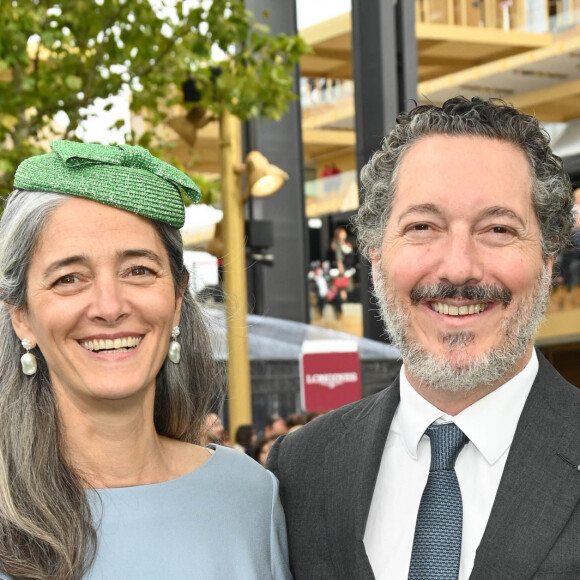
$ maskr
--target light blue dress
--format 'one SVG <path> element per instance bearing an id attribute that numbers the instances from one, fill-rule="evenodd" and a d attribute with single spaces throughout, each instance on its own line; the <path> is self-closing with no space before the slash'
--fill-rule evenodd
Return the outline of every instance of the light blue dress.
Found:
<path id="1" fill-rule="evenodd" d="M 289 569 L 284 515 L 278 496 L 278 482 L 274 476 L 240 451 L 214 446 L 215 452 L 200 468 L 179 478 L 162 483 L 131 487 L 89 490 L 96 521 L 101 515 L 98 530 L 99 541 L 96 559 L 86 580 L 183 580 L 188 579 L 211 580 L 286 580 L 292 578 Z"/>

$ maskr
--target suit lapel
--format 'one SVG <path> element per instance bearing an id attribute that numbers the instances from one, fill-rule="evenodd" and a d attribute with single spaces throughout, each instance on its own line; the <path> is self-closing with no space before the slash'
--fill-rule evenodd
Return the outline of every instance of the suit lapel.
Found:
<path id="1" fill-rule="evenodd" d="M 487 527 L 477 551 L 471 580 L 483 580 L 491 577 L 520 578 L 531 578 L 549 552 L 580 498 L 580 473 L 576 466 L 580 465 L 580 432 L 577 425 L 578 398 L 575 392 L 549 365 L 539 353 L 540 369 L 519 421 Z"/>
<path id="2" fill-rule="evenodd" d="M 338 437 L 332 439 L 327 446 L 325 456 L 325 474 L 327 494 L 327 531 L 329 543 L 335 563 L 337 578 L 352 579 L 375 579 L 364 547 L 363 538 L 375 484 L 391 422 L 399 401 L 399 387 L 398 379 L 388 388 L 383 391 L 366 406 L 356 407 L 343 416 L 344 430 Z"/>

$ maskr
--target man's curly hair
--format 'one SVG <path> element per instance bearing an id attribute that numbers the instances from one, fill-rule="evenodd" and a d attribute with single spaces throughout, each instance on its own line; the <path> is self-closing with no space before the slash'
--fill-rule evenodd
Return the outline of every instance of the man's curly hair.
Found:
<path id="1" fill-rule="evenodd" d="M 555 256 L 567 247 L 574 222 L 573 209 L 574 203 L 573 192 L 569 178 L 559 157 L 553 154 L 549 146 L 549 137 L 534 117 L 520 112 L 499 99 L 484 100 L 477 97 L 470 99 L 459 96 L 448 100 L 440 107 L 433 105 L 422 105 L 398 116 L 396 124 L 384 139 L 381 148 L 375 152 L 360 174 L 363 196 L 358 214 L 353 220 L 357 230 L 360 248 L 365 257 L 370 258 L 372 252 L 376 257 L 380 257 L 383 238 L 390 215 L 396 190 L 398 173 L 405 153 L 414 143 L 428 135 L 474 136 L 491 138 L 511 143 L 524 152 L 530 164 L 532 179 L 532 200 L 541 231 L 543 258 Z"/>

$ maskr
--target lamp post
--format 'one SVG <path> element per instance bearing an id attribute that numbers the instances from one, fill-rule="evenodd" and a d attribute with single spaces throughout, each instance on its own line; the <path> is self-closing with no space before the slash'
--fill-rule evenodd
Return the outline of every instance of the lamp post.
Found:
<path id="1" fill-rule="evenodd" d="M 250 371 L 247 332 L 247 299 L 244 218 L 244 199 L 241 192 L 239 175 L 235 171 L 241 161 L 241 130 L 239 120 L 225 110 L 219 117 L 219 140 L 223 219 L 222 231 L 224 238 L 224 279 L 227 331 L 228 358 L 227 369 L 228 389 L 229 423 L 230 432 L 234 436 L 238 426 L 252 423 Z"/>
<path id="2" fill-rule="evenodd" d="M 245 163 L 241 163 L 241 132 L 240 121 L 227 111 L 223 111 L 219 119 L 219 153 L 221 181 L 223 218 L 222 217 L 224 285 L 225 293 L 228 356 L 227 371 L 228 387 L 229 422 L 230 431 L 233 435 L 241 424 L 252 424 L 251 388 L 247 328 L 247 283 L 246 272 L 244 203 L 249 195 L 268 196 L 278 190 L 288 178 L 288 174 L 274 165 L 269 164 L 266 158 L 256 150 L 247 155 Z M 247 195 L 241 193 L 240 174 L 245 174 L 247 178 Z"/>

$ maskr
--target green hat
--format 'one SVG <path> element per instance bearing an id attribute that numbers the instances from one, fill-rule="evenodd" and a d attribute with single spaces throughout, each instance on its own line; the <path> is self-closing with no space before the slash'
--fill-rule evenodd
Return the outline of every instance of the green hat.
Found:
<path id="1" fill-rule="evenodd" d="M 182 192 L 195 203 L 200 200 L 200 191 L 196 184 L 184 173 L 154 156 L 142 147 L 125 145 L 111 146 L 92 143 L 82 143 L 63 140 L 51 142 L 52 153 L 32 157 L 22 162 L 17 169 L 14 180 L 15 188 L 36 191 L 51 191 L 83 197 L 108 205 L 130 211 L 148 218 L 166 223 L 176 228 L 182 227 L 185 219 L 184 203 L 181 196 Z"/>

